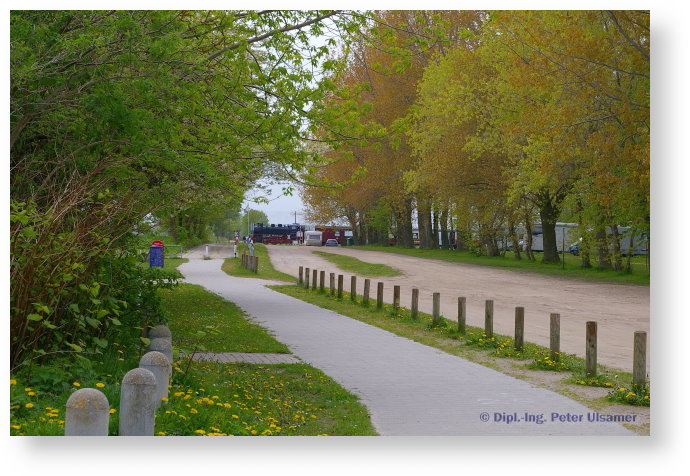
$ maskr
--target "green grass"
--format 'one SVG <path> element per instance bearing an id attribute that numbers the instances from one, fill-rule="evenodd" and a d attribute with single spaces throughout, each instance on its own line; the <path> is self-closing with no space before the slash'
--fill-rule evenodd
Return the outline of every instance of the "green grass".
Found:
<path id="1" fill-rule="evenodd" d="M 206 362 L 195 362 L 187 375 L 178 374 L 172 384 L 167 404 L 160 410 L 156 425 L 156 435 L 208 435 L 262 436 L 277 435 L 281 436 L 302 435 L 375 435 L 366 410 L 356 397 L 343 389 L 319 370 L 303 364 L 258 365 L 246 364 L 226 364 Z"/>
<path id="2" fill-rule="evenodd" d="M 249 253 L 247 246 L 243 243 L 238 244 L 237 258 L 226 258 L 221 268 L 226 273 L 231 276 L 257 278 L 290 282 L 295 282 L 295 278 L 285 273 L 280 272 L 274 269 L 272 265 L 265 245 L 260 243 L 254 244 L 255 255 L 259 258 L 259 262 L 257 274 L 246 269 L 241 266 L 241 256 L 243 252 Z"/>
<path id="3" fill-rule="evenodd" d="M 248 321 L 244 312 L 236 305 L 196 285 L 184 283 L 172 290 L 161 290 L 160 294 L 163 300 L 163 306 L 167 314 L 171 316 L 168 325 L 174 338 L 174 346 L 192 351 L 202 344 L 204 351 L 215 352 L 250 352 L 289 353 L 288 347 L 273 338 L 262 328 Z"/>
<path id="4" fill-rule="evenodd" d="M 339 268 L 344 271 L 367 277 L 394 276 L 400 276 L 402 273 L 398 270 L 383 264 L 365 262 L 353 257 L 325 252 L 319 251 L 315 251 L 314 253 L 324 258 L 334 264 Z"/>
<path id="5" fill-rule="evenodd" d="M 243 312 L 236 306 L 194 285 L 184 284 L 172 290 L 160 291 L 168 313 L 177 359 L 174 363 L 168 401 L 157 411 L 155 433 L 159 435 L 376 435 L 366 409 L 356 397 L 318 370 L 303 364 L 260 365 L 244 364 L 228 364 L 192 361 L 181 349 L 195 347 L 201 343 L 205 348 L 218 352 L 244 351 L 267 352 L 286 352 L 286 348 L 261 328 L 245 321 Z M 139 338 L 139 329 L 129 328 L 122 331 L 121 342 L 112 342 L 102 355 L 83 357 L 73 354 L 56 356 L 49 362 L 34 366 L 31 373 L 24 371 L 10 376 L 10 435 L 64 435 L 65 404 L 70 395 L 79 388 L 97 388 L 105 394 L 111 407 L 109 435 L 118 435 L 119 383 L 126 372 L 138 366 L 139 359 L 145 350 Z M 173 268 L 185 260 L 166 260 L 166 267 Z"/>
<path id="6" fill-rule="evenodd" d="M 611 282 L 623 284 L 649 285 L 650 279 L 650 274 L 645 265 L 645 256 L 637 256 L 632 258 L 632 273 L 619 272 L 608 269 L 594 268 L 582 269 L 580 257 L 565 253 L 565 263 L 541 263 L 541 253 L 535 253 L 536 261 L 528 261 L 524 255 L 520 261 L 514 258 L 512 252 L 496 257 L 480 256 L 468 251 L 432 249 L 404 248 L 373 245 L 353 246 L 348 248 L 372 251 L 378 251 L 399 254 L 421 258 L 436 259 L 451 262 L 474 264 L 554 276 L 566 277 L 599 282 Z M 624 263 L 627 258 L 623 257 Z"/>
<path id="7" fill-rule="evenodd" d="M 492 338 L 488 338 L 481 328 L 467 326 L 465 335 L 459 332 L 457 322 L 441 317 L 440 325 L 432 326 L 432 315 L 420 312 L 417 320 L 412 319 L 409 310 L 403 307 L 396 310 L 389 304 L 384 304 L 383 309 L 377 309 L 375 299 L 364 305 L 359 296 L 355 302 L 351 301 L 349 293 L 344 293 L 342 300 L 319 291 L 309 290 L 299 286 L 270 286 L 274 290 L 383 329 L 398 335 L 472 361 L 500 370 L 494 363 L 496 358 L 503 358 L 514 362 L 518 372 L 510 375 L 519 377 L 519 369 L 528 370 L 539 370 L 563 373 L 565 379 L 583 380 L 585 360 L 575 355 L 560 353 L 556 362 L 550 359 L 550 349 L 530 343 L 525 343 L 522 351 L 515 350 L 513 338 L 495 333 Z M 598 372 L 604 380 L 611 383 L 610 387 L 627 387 L 633 376 L 628 372 L 599 365 Z M 605 405 L 604 401 L 596 401 L 594 405 Z"/>
<path id="8" fill-rule="evenodd" d="M 372 435 L 376 434 L 371 423 L 366 409 L 356 397 L 318 370 L 303 364 L 258 365 L 191 361 L 187 355 L 182 354 L 176 362 L 167 404 L 160 410 L 156 425 L 156 434 L 165 435 Z M 185 284 L 170 292 L 163 292 L 164 303 L 169 314 L 174 347 L 187 347 L 187 353 L 200 343 L 208 350 L 216 352 L 288 352 L 287 348 L 272 337 L 267 331 L 244 320 L 244 313 L 236 306 L 197 286 Z"/>

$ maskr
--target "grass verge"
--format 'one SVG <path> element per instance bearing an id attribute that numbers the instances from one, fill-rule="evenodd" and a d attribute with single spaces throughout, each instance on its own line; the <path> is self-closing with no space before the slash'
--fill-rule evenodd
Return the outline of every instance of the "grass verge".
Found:
<path id="1" fill-rule="evenodd" d="M 289 353 L 288 347 L 273 338 L 262 328 L 247 320 L 247 315 L 236 305 L 196 285 L 184 283 L 171 290 L 161 290 L 160 294 L 163 300 L 163 308 L 170 317 L 168 325 L 174 338 L 174 345 L 191 353 L 194 349 L 212 352 L 250 352 Z"/>
<path id="2" fill-rule="evenodd" d="M 255 254 L 259 260 L 257 274 L 246 269 L 241 266 L 241 257 L 242 253 L 249 253 L 248 248 L 243 242 L 238 245 L 238 258 L 226 258 L 221 268 L 226 274 L 238 277 L 257 278 L 290 282 L 294 282 L 295 278 L 285 273 L 280 272 L 274 269 L 272 265 L 265 245 L 258 243 L 254 245 Z"/>
<path id="3" fill-rule="evenodd" d="M 597 282 L 610 282 L 622 284 L 649 285 L 650 281 L 650 274 L 645 265 L 645 256 L 632 257 L 632 273 L 614 271 L 609 269 L 593 268 L 586 269 L 581 267 L 581 259 L 566 252 L 564 263 L 542 263 L 540 257 L 541 253 L 534 253 L 537 257 L 536 261 L 530 261 L 524 258 L 520 260 L 513 258 L 511 253 L 499 257 L 480 256 L 468 251 L 432 249 L 404 248 L 386 246 L 369 245 L 365 246 L 352 246 L 347 248 L 358 249 L 368 251 L 377 251 L 452 262 L 482 265 L 546 275 L 580 279 Z"/>
<path id="4" fill-rule="evenodd" d="M 468 326 L 464 335 L 458 331 L 457 322 L 442 318 L 439 325 L 432 326 L 432 316 L 420 312 L 417 320 L 411 319 L 409 310 L 402 307 L 396 310 L 389 304 L 385 304 L 382 310 L 377 309 L 374 300 L 365 306 L 359 297 L 354 303 L 346 292 L 341 300 L 328 294 L 294 285 L 286 286 L 269 286 L 274 290 L 375 326 L 398 335 L 466 359 L 547 388 L 579 401 L 588 407 L 598 410 L 649 412 L 639 407 L 635 411 L 628 405 L 650 406 L 649 389 L 631 389 L 629 382 L 633 379 L 630 373 L 600 365 L 598 383 L 592 382 L 584 377 L 585 369 L 584 359 L 571 354 L 559 354 L 557 360 L 551 359 L 550 349 L 526 342 L 522 351 L 515 350 L 512 337 L 495 334 L 489 339 L 481 328 Z M 649 430 L 647 422 L 631 428 L 646 435 Z"/>
<path id="5" fill-rule="evenodd" d="M 322 257 L 334 264 L 339 268 L 344 271 L 366 277 L 399 276 L 403 273 L 387 265 L 365 262 L 353 257 L 325 252 L 319 251 L 314 251 L 313 253 Z"/>

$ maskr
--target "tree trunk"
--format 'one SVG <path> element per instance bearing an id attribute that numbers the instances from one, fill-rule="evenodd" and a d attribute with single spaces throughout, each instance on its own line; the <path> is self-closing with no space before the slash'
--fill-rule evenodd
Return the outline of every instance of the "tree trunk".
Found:
<path id="1" fill-rule="evenodd" d="M 418 200 L 417 208 L 418 214 L 419 240 L 419 247 L 423 249 L 430 249 L 432 246 L 431 236 L 432 232 L 431 219 L 431 213 L 430 204 L 426 201 Z"/>
<path id="2" fill-rule="evenodd" d="M 439 248 L 439 224 L 438 209 L 434 205 L 432 215 L 433 219 L 432 224 L 433 222 L 432 229 L 432 246 L 435 250 Z"/>
<path id="3" fill-rule="evenodd" d="M 544 247 L 542 262 L 547 263 L 551 262 L 556 263 L 561 262 L 558 254 L 556 236 L 556 225 L 559 211 L 557 207 L 555 207 L 550 199 L 542 200 L 542 205 L 539 212 L 541 220 L 543 237 L 543 249 Z"/>
<path id="4" fill-rule="evenodd" d="M 609 253 L 608 248 L 607 236 L 606 232 L 605 225 L 601 224 L 596 226 L 596 235 L 595 235 L 598 251 L 598 267 L 601 268 L 610 269 L 611 265 Z"/>
<path id="5" fill-rule="evenodd" d="M 613 260 L 613 267 L 615 271 L 622 271 L 622 259 L 620 241 L 620 235 L 618 231 L 618 226 L 614 224 L 615 225 L 610 225 L 612 237 L 612 243 L 611 249 Z"/>
<path id="6" fill-rule="evenodd" d="M 411 248 L 414 246 L 412 234 L 412 212 L 411 199 L 405 199 L 401 210 L 396 213 L 397 232 L 397 246 Z"/>
<path id="7" fill-rule="evenodd" d="M 532 227 L 531 218 L 527 212 L 525 221 L 526 231 L 526 235 L 525 239 L 524 248 L 527 258 L 531 261 L 535 261 L 535 257 L 533 253 L 532 246 L 533 248 Z"/>
<path id="8" fill-rule="evenodd" d="M 452 249 L 449 242 L 448 229 L 448 209 L 444 207 L 441 211 L 440 216 L 441 241 L 440 245 L 442 249 Z"/>
<path id="9" fill-rule="evenodd" d="M 509 221 L 509 230 L 510 238 L 512 243 L 512 247 L 515 259 L 521 260 L 520 248 L 518 244 L 518 238 L 515 225 L 513 221 Z"/>

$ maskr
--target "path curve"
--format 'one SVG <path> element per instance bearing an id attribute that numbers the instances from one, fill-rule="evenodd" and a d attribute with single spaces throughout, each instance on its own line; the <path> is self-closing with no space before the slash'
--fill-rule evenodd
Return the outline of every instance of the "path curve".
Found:
<path id="1" fill-rule="evenodd" d="M 431 436 L 436 435 L 635 435 L 616 423 L 588 422 L 588 416 L 596 414 L 573 400 L 452 355 L 268 289 L 264 280 L 230 277 L 220 270 L 222 260 L 192 259 L 178 267 L 187 282 L 198 284 L 239 306 L 257 322 L 268 329 L 297 356 L 307 363 L 321 370 L 359 397 L 370 413 L 374 426 L 381 435 Z M 554 413 L 572 421 L 551 421 Z M 534 421 L 519 421 L 528 419 L 526 415 L 532 415 Z M 508 425 L 508 417 L 517 419 Z"/>

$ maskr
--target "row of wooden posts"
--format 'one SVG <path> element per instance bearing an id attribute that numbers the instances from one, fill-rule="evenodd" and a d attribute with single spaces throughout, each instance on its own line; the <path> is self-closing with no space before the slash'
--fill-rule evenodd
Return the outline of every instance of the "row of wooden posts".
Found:
<path id="1" fill-rule="evenodd" d="M 635 331 L 634 336 L 633 369 L 633 385 L 642 386 L 646 384 L 646 350 L 647 336 L 645 331 Z M 597 374 L 597 321 L 587 321 L 585 333 L 585 368 L 587 377 L 594 378 Z M 325 292 L 325 272 L 300 266 L 298 273 L 298 285 L 316 290 L 318 277 L 318 287 L 321 292 Z M 560 358 L 560 313 L 550 313 L 550 356 L 551 360 L 558 362 Z M 524 346 L 524 307 L 515 307 L 514 348 L 520 352 Z M 485 300 L 484 329 L 487 338 L 493 338 L 493 300 Z M 464 335 L 466 331 L 466 297 L 458 297 L 458 307 L 457 311 L 458 331 Z M 339 299 L 343 298 L 343 281 L 345 277 L 341 274 L 337 275 L 337 288 L 335 284 L 336 277 L 335 273 L 330 273 L 330 283 L 329 294 Z M 440 305 L 440 293 L 435 292 L 432 296 L 432 325 L 436 326 L 441 322 Z M 413 287 L 411 295 L 411 303 L 410 310 L 412 319 L 417 319 L 419 312 L 419 289 Z M 383 309 L 383 296 L 384 282 L 377 282 L 376 305 L 378 309 Z M 371 284 L 370 279 L 365 279 L 362 297 L 362 304 L 369 305 Z M 400 286 L 396 284 L 393 288 L 393 308 L 397 310 L 400 306 Z M 351 284 L 350 299 L 356 302 L 357 276 L 351 276 Z"/>
<path id="2" fill-rule="evenodd" d="M 246 254 L 248 253 L 243 253 L 241 257 L 241 266 L 246 269 L 255 273 L 259 272 L 258 271 L 259 261 L 258 256 L 252 255 Z"/>
<path id="3" fill-rule="evenodd" d="M 119 418 L 119 436 L 154 436 L 155 413 L 168 396 L 168 386 L 172 371 L 172 347 L 170 330 L 163 324 L 149 330 L 148 337 L 150 341 L 146 353 L 141 357 L 138 368 L 133 369 L 126 373 L 121 383 Z M 109 427 L 110 406 L 106 396 L 100 390 L 92 388 L 77 389 L 66 402 L 65 427 L 65 436 L 107 436 Z"/>

